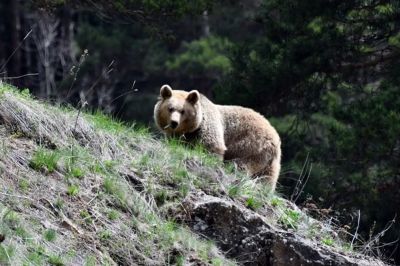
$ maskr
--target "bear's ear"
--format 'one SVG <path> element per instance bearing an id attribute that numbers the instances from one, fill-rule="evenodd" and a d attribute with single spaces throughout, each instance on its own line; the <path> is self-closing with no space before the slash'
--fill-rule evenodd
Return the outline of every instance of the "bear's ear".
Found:
<path id="1" fill-rule="evenodd" d="M 196 90 L 192 90 L 188 95 L 186 99 L 189 103 L 194 104 L 196 104 L 198 101 L 200 97 L 200 95 L 198 91 Z"/>
<path id="2" fill-rule="evenodd" d="M 172 88 L 168 85 L 163 85 L 160 90 L 160 96 L 164 99 L 170 98 L 172 95 Z"/>

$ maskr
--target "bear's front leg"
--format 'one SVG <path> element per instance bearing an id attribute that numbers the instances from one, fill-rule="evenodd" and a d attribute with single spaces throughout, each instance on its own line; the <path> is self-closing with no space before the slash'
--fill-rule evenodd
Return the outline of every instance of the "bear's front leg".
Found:
<path id="1" fill-rule="evenodd" d="M 201 142 L 206 148 L 206 149 L 215 154 L 222 160 L 224 159 L 224 155 L 227 149 L 225 145 L 223 130 L 217 128 L 213 130 L 209 130 L 201 132 Z"/>

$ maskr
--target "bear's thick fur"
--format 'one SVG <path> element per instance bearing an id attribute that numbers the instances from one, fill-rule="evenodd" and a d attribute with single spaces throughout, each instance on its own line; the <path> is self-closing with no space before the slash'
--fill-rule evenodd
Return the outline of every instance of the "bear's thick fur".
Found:
<path id="1" fill-rule="evenodd" d="M 232 160 L 245 169 L 253 176 L 264 178 L 274 191 L 279 176 L 281 155 L 281 142 L 277 132 L 263 116 L 251 109 L 238 106 L 228 106 L 215 104 L 195 90 L 189 92 L 178 90 L 172 90 L 170 86 L 162 85 L 160 92 L 160 97 L 154 108 L 154 117 L 156 125 L 168 136 L 181 136 L 190 141 L 196 138 L 210 151 L 217 154 L 225 160 Z"/>

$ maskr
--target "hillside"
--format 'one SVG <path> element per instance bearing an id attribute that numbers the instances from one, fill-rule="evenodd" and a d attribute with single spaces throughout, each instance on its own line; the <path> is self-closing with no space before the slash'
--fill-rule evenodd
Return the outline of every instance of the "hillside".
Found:
<path id="1" fill-rule="evenodd" d="M 0 85 L 0 265 L 305 265 L 385 265 L 381 261 L 356 253 L 349 241 L 342 240 L 343 231 L 337 231 L 328 221 L 318 221 L 310 217 L 290 202 L 276 195 L 272 195 L 265 187 L 236 170 L 233 165 L 225 165 L 198 147 L 191 148 L 182 146 L 178 142 L 156 139 L 145 129 L 116 122 L 99 113 L 91 114 L 68 108 L 52 106 L 32 99 L 27 91 L 20 92 L 5 84 Z"/>

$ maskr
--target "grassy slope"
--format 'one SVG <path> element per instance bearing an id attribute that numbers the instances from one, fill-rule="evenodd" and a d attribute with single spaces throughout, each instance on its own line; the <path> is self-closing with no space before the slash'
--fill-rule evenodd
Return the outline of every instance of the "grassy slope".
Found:
<path id="1" fill-rule="evenodd" d="M 101 114 L 78 114 L 77 110 L 53 107 L 34 100 L 25 92 L 19 92 L 5 84 L 0 84 L 0 233 L 6 238 L 0 245 L 0 264 L 27 265 L 83 265 L 144 264 L 153 265 L 176 264 L 235 265 L 234 261 L 226 259 L 214 244 L 197 236 L 185 225 L 174 222 L 173 212 L 190 190 L 202 190 L 208 194 L 241 202 L 249 208 L 268 216 L 272 224 L 297 233 L 314 241 L 342 250 L 348 248 L 331 229 L 312 219 L 283 199 L 269 193 L 267 188 L 237 171 L 233 165 L 224 165 L 215 158 L 207 154 L 199 146 L 192 149 L 182 146 L 175 141 L 156 140 L 144 129 L 126 125 L 113 121 Z"/>

